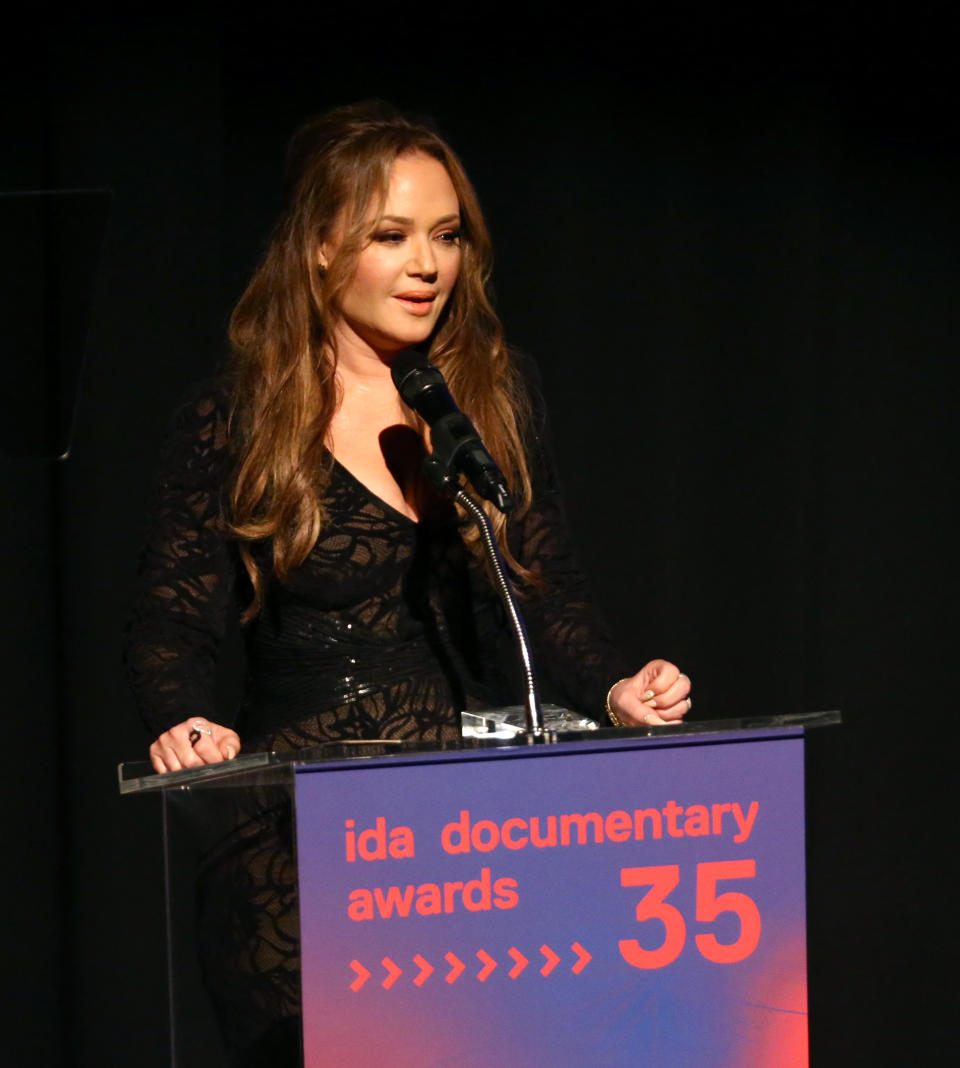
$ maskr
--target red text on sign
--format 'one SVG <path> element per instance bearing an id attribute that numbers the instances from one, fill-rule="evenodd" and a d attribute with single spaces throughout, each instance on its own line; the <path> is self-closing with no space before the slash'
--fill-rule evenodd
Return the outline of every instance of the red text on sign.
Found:
<path id="1" fill-rule="evenodd" d="M 753 858 L 733 861 L 704 862 L 697 865 L 696 921 L 700 923 L 711 923 L 724 913 L 733 913 L 738 917 L 740 926 L 739 936 L 732 943 L 721 943 L 712 932 L 697 933 L 695 943 L 703 958 L 715 963 L 728 964 L 742 961 L 757 948 L 761 932 L 761 917 L 757 905 L 747 894 L 737 891 L 726 891 L 717 895 L 717 882 L 756 877 L 756 866 Z M 679 865 L 621 868 L 621 885 L 627 887 L 650 887 L 635 907 L 637 922 L 660 921 L 664 930 L 663 942 L 655 949 L 645 949 L 636 938 L 619 940 L 620 955 L 632 966 L 642 969 L 654 969 L 667 966 L 678 958 L 686 943 L 686 922 L 680 910 L 665 900 L 681 881 Z"/>

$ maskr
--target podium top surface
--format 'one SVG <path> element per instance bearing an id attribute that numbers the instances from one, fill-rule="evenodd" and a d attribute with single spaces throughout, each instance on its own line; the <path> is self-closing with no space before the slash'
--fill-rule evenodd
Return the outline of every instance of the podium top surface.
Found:
<path id="1" fill-rule="evenodd" d="M 280 752 L 241 753 L 231 761 L 157 775 L 149 761 L 124 762 L 117 766 L 120 794 L 137 794 L 220 785 L 242 785 L 247 780 L 284 782 L 299 770 L 341 767 L 360 761 L 379 764 L 401 761 L 438 761 L 532 755 L 562 749 L 610 749 L 723 743 L 797 734 L 812 728 L 840 724 L 841 712 L 832 711 L 694 722 L 668 727 L 606 728 L 592 730 L 548 731 L 541 739 L 521 734 L 508 739 L 465 738 L 438 746 L 426 743 L 385 740 L 335 741 L 311 748 Z"/>

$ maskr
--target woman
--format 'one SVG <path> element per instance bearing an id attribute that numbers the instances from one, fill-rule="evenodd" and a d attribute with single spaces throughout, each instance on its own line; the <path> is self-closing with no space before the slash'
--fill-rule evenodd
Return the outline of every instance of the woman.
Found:
<path id="1" fill-rule="evenodd" d="M 291 143 L 286 207 L 260 266 L 234 313 L 231 325 L 233 364 L 224 382 L 203 388 L 180 412 L 167 448 L 150 537 L 142 563 L 142 590 L 128 645 L 128 662 L 141 709 L 154 738 L 149 755 L 158 773 L 220 761 L 247 749 L 292 749 L 344 738 L 454 739 L 462 708 L 517 702 L 498 601 L 486 577 L 469 524 L 420 480 L 420 464 L 430 439 L 422 422 L 402 403 L 389 375 L 392 358 L 403 349 L 420 345 L 442 372 L 522 504 L 509 523 L 494 515 L 500 545 L 514 568 L 546 695 L 589 715 L 624 724 L 676 724 L 689 709 L 689 681 L 672 664 L 657 659 L 631 675 L 595 615 L 569 547 L 530 374 L 507 350 L 486 292 L 492 253 L 477 199 L 458 159 L 431 128 L 380 103 L 337 109 L 302 128 Z M 214 719 L 213 676 L 218 644 L 230 612 L 239 612 L 245 625 L 249 677 L 236 731 Z M 293 1012 L 292 995 L 277 1012 Z"/>
<path id="2" fill-rule="evenodd" d="M 497 516 L 499 538 L 515 564 L 544 673 L 563 702 L 600 719 L 606 706 L 615 723 L 660 725 L 679 721 L 689 708 L 689 682 L 669 663 L 654 660 L 630 678 L 593 615 L 566 545 L 559 502 L 523 379 L 506 348 L 485 290 L 490 264 L 489 240 L 476 198 L 459 161 L 433 130 L 378 103 L 338 109 L 300 129 L 290 147 L 287 205 L 266 255 L 231 320 L 234 365 L 226 386 L 203 393 L 181 412 L 167 455 L 152 535 L 143 560 L 143 593 L 132 628 L 128 660 L 143 714 L 156 737 L 149 754 L 157 772 L 219 761 L 240 752 L 238 733 L 213 721 L 213 663 L 226 616 L 238 604 L 247 625 L 250 678 L 241 721 L 245 744 L 281 748 L 346 737 L 442 738 L 456 735 L 459 710 L 469 701 L 516 701 L 500 674 L 495 604 L 452 516 L 417 477 L 425 430 L 397 395 L 388 371 L 392 356 L 411 345 L 425 345 L 524 504 L 510 528 Z M 468 593 L 473 619 L 464 610 L 453 594 Z"/>

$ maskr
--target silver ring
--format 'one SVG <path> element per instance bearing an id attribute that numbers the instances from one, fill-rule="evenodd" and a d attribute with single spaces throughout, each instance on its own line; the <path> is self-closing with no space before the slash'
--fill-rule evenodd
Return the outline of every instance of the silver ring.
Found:
<path id="1" fill-rule="evenodd" d="M 203 735 L 212 737 L 212 730 L 203 726 L 203 722 L 199 719 L 193 722 L 191 731 L 188 736 L 188 740 L 191 746 L 195 746 Z"/>

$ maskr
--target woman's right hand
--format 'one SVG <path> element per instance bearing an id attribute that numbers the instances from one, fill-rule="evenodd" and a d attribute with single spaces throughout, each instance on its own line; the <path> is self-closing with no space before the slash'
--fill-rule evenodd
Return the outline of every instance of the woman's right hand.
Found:
<path id="1" fill-rule="evenodd" d="M 202 717 L 193 717 L 163 732 L 149 748 L 150 760 L 156 772 L 161 773 L 216 763 L 231 759 L 241 751 L 240 737 L 231 729 L 212 722 Z"/>

